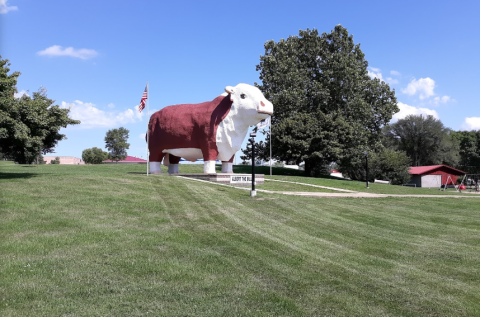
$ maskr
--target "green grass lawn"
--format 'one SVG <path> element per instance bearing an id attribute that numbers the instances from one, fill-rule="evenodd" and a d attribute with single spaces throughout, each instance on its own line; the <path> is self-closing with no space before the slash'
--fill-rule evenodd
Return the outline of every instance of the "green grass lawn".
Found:
<path id="1" fill-rule="evenodd" d="M 1 163 L 0 168 L 0 316 L 480 316 L 480 208 L 478 199 L 394 198 L 363 199 L 345 198 L 327 199 L 260 193 L 253 199 L 247 191 L 163 175 L 145 176 L 145 165 L 108 165 L 86 166 L 44 165 L 36 167 Z M 314 178 L 301 178 L 302 182 L 324 182 Z M 327 187 L 345 182 L 329 180 Z M 298 181 L 298 177 L 290 176 L 289 180 Z"/>

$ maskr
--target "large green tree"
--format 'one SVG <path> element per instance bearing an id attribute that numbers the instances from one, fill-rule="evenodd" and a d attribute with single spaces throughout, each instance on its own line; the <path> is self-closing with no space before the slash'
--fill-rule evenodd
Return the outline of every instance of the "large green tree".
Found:
<path id="1" fill-rule="evenodd" d="M 17 79 L 20 74 L 19 72 L 15 72 L 9 75 L 9 65 L 8 60 L 2 60 L 0 55 L 0 151 L 6 157 L 12 159 L 21 164 L 27 164 L 31 163 L 42 154 L 52 153 L 59 141 L 66 139 L 66 135 L 59 133 L 60 129 L 70 125 L 79 124 L 80 121 L 69 118 L 69 109 L 61 109 L 58 105 L 54 105 L 54 101 L 48 98 L 45 89 L 41 89 L 37 92 L 33 93 L 32 97 L 25 95 L 19 98 L 15 98 L 16 86 Z"/>
<path id="2" fill-rule="evenodd" d="M 105 139 L 106 147 L 109 150 L 109 158 L 117 162 L 126 158 L 127 154 L 127 148 L 128 150 L 130 145 L 127 141 L 129 136 L 129 130 L 122 127 L 118 129 L 114 129 L 110 130 L 106 133 Z"/>
<path id="3" fill-rule="evenodd" d="M 369 170 L 368 177 L 368 181 L 372 182 L 376 179 L 387 180 L 396 185 L 408 183 L 411 177 L 409 173 L 410 159 L 405 152 L 386 148 L 382 148 L 374 152 L 368 152 L 368 160 L 364 156 L 351 161 L 348 165 L 339 166 L 339 170 L 346 176 L 354 180 L 366 181 L 366 162 L 368 161 L 368 166 Z"/>
<path id="4" fill-rule="evenodd" d="M 480 173 L 480 130 L 475 131 L 460 131 L 452 132 L 452 137 L 458 142 L 459 146 L 459 151 L 460 159 L 457 166 L 460 169 L 469 173 L 475 174 Z"/>
<path id="5" fill-rule="evenodd" d="M 102 162 L 108 158 L 109 154 L 101 149 L 96 147 L 92 147 L 94 148 L 85 149 L 82 153 L 82 157 L 83 161 L 87 164 L 102 164 Z"/>
<path id="6" fill-rule="evenodd" d="M 269 150 L 266 143 L 267 142 L 261 141 L 253 143 L 255 144 L 255 160 L 269 160 Z M 250 143 L 248 143 L 246 148 L 242 150 L 243 155 L 239 158 L 246 162 L 251 162 L 252 156 L 252 148 Z"/>
<path id="7" fill-rule="evenodd" d="M 458 165 L 459 157 L 459 146 L 458 141 L 454 138 L 451 130 L 445 127 L 441 121 L 430 115 L 426 116 L 420 115 L 410 115 L 402 119 L 398 120 L 397 122 L 387 126 L 384 128 L 385 138 L 385 143 L 388 147 L 405 152 L 410 159 L 413 166 L 418 166 L 444 164 L 452 166 Z"/>
<path id="8" fill-rule="evenodd" d="M 298 36 L 291 36 L 278 42 L 271 41 L 265 42 L 265 55 L 261 56 L 257 69 L 260 73 L 261 85 L 257 85 L 268 99 L 274 104 L 274 113 L 272 117 L 272 145 L 274 158 L 296 163 L 305 162 L 305 170 L 307 175 L 315 174 L 315 169 L 334 161 L 347 161 L 360 157 L 365 150 L 378 147 L 382 128 L 398 110 L 395 94 L 385 82 L 370 78 L 367 70 L 368 64 L 359 44 L 354 43 L 353 38 L 343 26 L 337 25 L 331 33 L 319 35 L 317 30 L 300 31 Z"/>

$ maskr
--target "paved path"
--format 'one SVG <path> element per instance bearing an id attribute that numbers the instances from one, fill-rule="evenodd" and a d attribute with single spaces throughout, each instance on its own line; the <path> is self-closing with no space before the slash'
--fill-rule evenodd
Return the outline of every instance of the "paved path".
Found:
<path id="1" fill-rule="evenodd" d="M 278 191 L 274 191 L 259 189 L 255 190 L 258 192 L 289 195 L 313 197 L 334 198 L 342 197 L 357 198 L 374 198 L 397 197 L 406 197 L 429 198 L 480 198 L 480 195 L 473 194 L 471 195 L 408 195 L 386 194 L 378 194 L 374 193 L 358 192 L 349 190 L 323 186 L 294 182 L 283 181 L 277 180 L 265 179 L 265 181 L 273 181 L 280 182 L 297 184 L 332 190 L 338 191 L 341 193 L 313 192 L 294 192 Z M 176 176 L 183 178 L 191 180 L 224 186 L 231 187 L 238 189 L 247 190 L 252 189 L 248 187 L 237 187 L 230 185 L 212 182 L 207 181 L 198 179 L 190 178 L 182 176 Z"/>
<path id="2" fill-rule="evenodd" d="M 271 179 L 265 179 L 265 181 L 270 181 L 287 183 L 296 184 L 314 187 L 326 189 L 333 190 L 341 192 L 352 193 L 357 193 L 357 192 L 350 190 L 336 188 L 324 186 L 309 184 L 297 182 L 284 181 Z"/>
<path id="3" fill-rule="evenodd" d="M 480 198 L 480 195 L 408 195 L 386 194 L 380 194 L 360 192 L 342 193 L 336 193 L 314 192 L 286 192 L 262 190 L 256 190 L 259 192 L 271 193 L 289 195 L 315 197 L 334 198 L 339 197 L 362 198 L 374 198 L 397 197 L 406 197 L 429 198 Z"/>

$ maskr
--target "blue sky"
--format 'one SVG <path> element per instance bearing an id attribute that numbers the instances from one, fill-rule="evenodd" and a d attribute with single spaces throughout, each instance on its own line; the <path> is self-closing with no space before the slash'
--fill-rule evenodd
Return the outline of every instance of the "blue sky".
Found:
<path id="1" fill-rule="evenodd" d="M 0 0 L 0 55 L 11 62 L 11 71 L 21 71 L 17 86 L 19 93 L 31 93 L 43 86 L 58 105 L 71 108 L 71 118 L 82 120 L 82 124 L 62 129 L 69 139 L 59 142 L 55 155 L 80 157 L 84 149 L 95 147 L 104 148 L 104 136 L 109 129 L 123 127 L 130 130 L 128 155 L 146 158 L 144 135 L 147 123 L 146 108 L 141 114 L 136 109 L 147 82 L 150 86 L 150 113 L 172 104 L 203 102 L 214 99 L 227 85 L 260 82 L 255 68 L 264 52 L 264 43 L 269 40 L 279 40 L 309 28 L 329 33 L 338 24 L 342 24 L 360 45 L 369 63 L 369 75 L 385 80 L 395 90 L 401 112 L 395 115 L 394 121 L 409 114 L 432 114 L 453 130 L 480 130 L 480 1 L 359 1 L 203 1 L 41 0 Z"/>

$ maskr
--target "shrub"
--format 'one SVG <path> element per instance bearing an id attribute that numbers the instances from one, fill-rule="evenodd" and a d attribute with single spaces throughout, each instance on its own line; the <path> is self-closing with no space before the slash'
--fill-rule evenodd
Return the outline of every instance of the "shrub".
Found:
<path id="1" fill-rule="evenodd" d="M 389 180 L 393 184 L 399 185 L 407 183 L 411 177 L 408 171 L 410 166 L 410 161 L 407 155 L 402 151 L 397 151 L 389 149 L 381 149 L 378 153 L 373 152 L 368 154 L 369 181 L 374 181 L 374 179 Z M 366 181 L 366 166 L 365 157 L 359 157 L 355 160 L 351 160 L 348 165 L 339 164 L 339 170 L 346 176 L 354 180 Z"/>
<path id="2" fill-rule="evenodd" d="M 82 153 L 82 157 L 83 161 L 87 164 L 102 164 L 102 162 L 108 158 L 108 153 L 96 147 L 92 147 L 94 148 L 85 149 Z"/>

